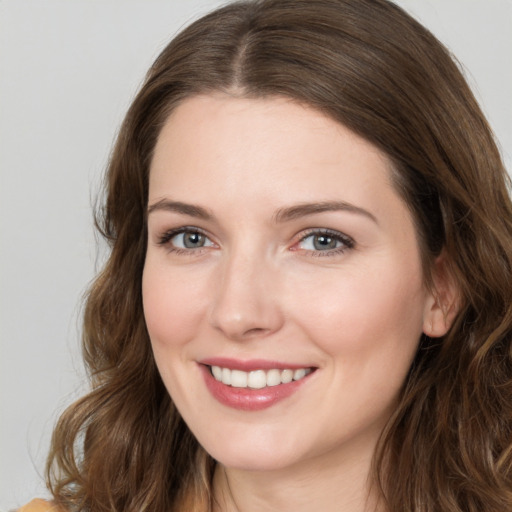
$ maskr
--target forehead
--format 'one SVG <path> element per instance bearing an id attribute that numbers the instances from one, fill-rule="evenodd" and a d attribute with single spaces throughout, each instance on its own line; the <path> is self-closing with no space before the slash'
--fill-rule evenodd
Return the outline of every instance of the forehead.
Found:
<path id="1" fill-rule="evenodd" d="M 362 183 L 377 178 L 367 170 L 373 170 L 384 184 L 390 181 L 391 165 L 387 156 L 373 145 L 344 126 L 312 108 L 300 104 L 288 98 L 276 97 L 254 99 L 235 97 L 220 93 L 192 97 L 180 104 L 171 114 L 159 135 L 151 167 L 150 192 L 163 180 L 177 185 L 184 181 L 198 185 L 222 183 L 226 186 L 235 185 L 238 180 L 244 180 L 245 185 L 255 187 L 261 182 L 272 180 L 274 185 L 291 186 L 290 181 L 300 181 L 303 190 L 325 185 L 325 181 L 336 182 L 343 178 L 347 187 L 351 178 Z"/>

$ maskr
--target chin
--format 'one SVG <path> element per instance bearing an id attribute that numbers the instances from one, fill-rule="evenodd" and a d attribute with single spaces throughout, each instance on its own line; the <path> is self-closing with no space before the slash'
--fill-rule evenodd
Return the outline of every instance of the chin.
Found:
<path id="1" fill-rule="evenodd" d="M 243 453 L 225 453 L 219 454 L 219 457 L 213 457 L 225 467 L 242 471 L 255 472 L 264 472 L 279 471 L 288 468 L 298 461 L 292 456 L 288 457 L 282 454 L 271 454 L 251 451 L 251 453 L 241 454 Z"/>
<path id="2" fill-rule="evenodd" d="M 245 439 L 235 438 L 233 436 L 223 435 L 225 442 L 219 442 L 219 437 L 216 439 L 211 439 L 202 445 L 209 454 L 216 460 L 226 467 L 246 471 L 274 471 L 281 470 L 297 463 L 300 457 L 296 443 L 283 442 L 283 438 L 273 439 L 266 436 L 256 435 Z"/>

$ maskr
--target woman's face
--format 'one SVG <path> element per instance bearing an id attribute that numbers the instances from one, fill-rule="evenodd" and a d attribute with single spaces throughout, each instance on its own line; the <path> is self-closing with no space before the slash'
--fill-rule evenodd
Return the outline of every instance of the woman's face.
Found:
<path id="1" fill-rule="evenodd" d="M 160 135 L 150 169 L 148 224 L 149 236 L 143 279 L 144 312 L 155 358 L 164 383 L 184 419 L 203 447 L 225 466 L 258 470 L 281 469 L 306 461 L 368 456 L 391 411 L 414 356 L 421 333 L 433 325 L 434 299 L 424 286 L 417 240 L 410 212 L 391 184 L 390 161 L 377 148 L 319 112 L 283 98 L 248 99 L 218 94 L 189 98 L 172 113 Z"/>

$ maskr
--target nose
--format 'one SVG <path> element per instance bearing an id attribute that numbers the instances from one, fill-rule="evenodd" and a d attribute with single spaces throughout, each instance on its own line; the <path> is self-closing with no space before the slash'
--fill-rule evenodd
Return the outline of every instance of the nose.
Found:
<path id="1" fill-rule="evenodd" d="M 215 280 L 216 286 L 210 312 L 210 323 L 216 330 L 220 331 L 228 338 L 235 341 L 241 341 L 266 336 L 279 330 L 283 323 L 284 318 L 280 303 L 278 269 L 270 262 L 265 260 L 264 256 L 247 253 L 235 255 L 223 261 Z"/>

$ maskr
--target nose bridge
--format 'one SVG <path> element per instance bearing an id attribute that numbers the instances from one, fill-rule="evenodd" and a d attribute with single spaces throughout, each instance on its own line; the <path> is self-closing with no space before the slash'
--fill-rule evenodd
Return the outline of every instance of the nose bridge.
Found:
<path id="1" fill-rule="evenodd" d="M 277 330 L 283 321 L 276 292 L 277 278 L 277 270 L 271 260 L 266 256 L 265 251 L 251 244 L 239 244 L 224 256 L 215 282 L 216 286 L 211 312 L 211 322 L 214 327 L 222 332 L 230 339 L 239 340 L 268 334 Z"/>

